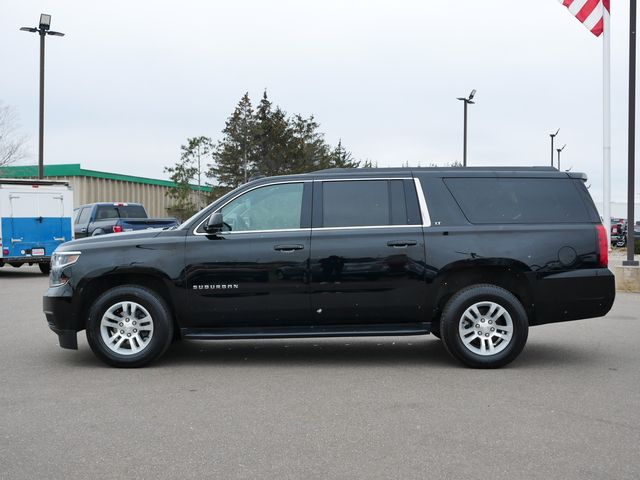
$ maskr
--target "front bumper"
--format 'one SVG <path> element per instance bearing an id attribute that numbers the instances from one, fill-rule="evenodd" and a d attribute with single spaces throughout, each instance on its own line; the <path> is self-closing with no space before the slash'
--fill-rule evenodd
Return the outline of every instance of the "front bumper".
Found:
<path id="1" fill-rule="evenodd" d="M 70 349 L 77 349 L 77 332 L 85 328 L 79 324 L 77 313 L 78 309 L 69 293 L 72 288 L 67 285 L 60 287 L 53 287 L 48 290 L 43 298 L 43 309 L 49 328 L 59 336 L 60 347 Z"/>

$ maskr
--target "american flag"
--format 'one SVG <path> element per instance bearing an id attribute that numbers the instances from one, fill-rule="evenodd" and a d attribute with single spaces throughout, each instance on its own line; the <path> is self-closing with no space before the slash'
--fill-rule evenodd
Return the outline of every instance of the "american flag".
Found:
<path id="1" fill-rule="evenodd" d="M 569 12 L 573 15 L 589 30 L 596 36 L 600 36 L 603 31 L 604 25 L 603 17 L 605 7 L 608 12 L 610 11 L 610 0 L 560 0 L 558 1 L 568 8 Z"/>

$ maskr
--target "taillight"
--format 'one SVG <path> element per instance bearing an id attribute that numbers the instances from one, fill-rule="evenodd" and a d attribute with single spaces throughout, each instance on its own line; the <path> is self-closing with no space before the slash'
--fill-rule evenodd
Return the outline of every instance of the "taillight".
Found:
<path id="1" fill-rule="evenodd" d="M 113 227 L 113 233 L 121 233 L 123 230 L 121 226 L 117 225 L 116 225 L 114 226 Z"/>
<path id="2" fill-rule="evenodd" d="M 608 267 L 608 241 L 605 227 L 601 224 L 597 225 L 598 241 L 599 266 L 604 267 Z"/>

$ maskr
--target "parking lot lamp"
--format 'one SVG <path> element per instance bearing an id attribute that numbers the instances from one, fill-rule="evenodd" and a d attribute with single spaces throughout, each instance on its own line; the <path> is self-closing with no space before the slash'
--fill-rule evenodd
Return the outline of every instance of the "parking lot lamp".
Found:
<path id="1" fill-rule="evenodd" d="M 563 151 L 566 146 L 566 144 L 559 148 L 556 149 L 558 158 L 558 167 L 557 167 L 559 171 L 561 166 L 560 159 L 561 152 Z"/>
<path id="2" fill-rule="evenodd" d="M 44 140 L 44 79 L 45 45 L 45 35 L 64 36 L 64 34 L 50 30 L 51 19 L 51 15 L 45 14 L 41 14 L 38 28 L 30 27 L 23 27 L 19 30 L 40 34 L 40 74 L 39 97 L 39 153 L 38 178 L 42 179 L 44 176 L 43 150 Z"/>
<path id="3" fill-rule="evenodd" d="M 462 97 L 458 97 L 457 99 L 464 102 L 464 115 L 463 138 L 463 166 L 466 167 L 467 165 L 467 108 L 468 104 L 473 104 L 476 102 L 472 101 L 476 93 L 476 89 L 473 89 L 470 94 L 468 98 Z"/>
<path id="4" fill-rule="evenodd" d="M 559 129 L 554 133 L 549 134 L 551 139 L 551 167 L 553 167 L 554 163 L 554 139 L 558 134 L 560 129 Z"/>

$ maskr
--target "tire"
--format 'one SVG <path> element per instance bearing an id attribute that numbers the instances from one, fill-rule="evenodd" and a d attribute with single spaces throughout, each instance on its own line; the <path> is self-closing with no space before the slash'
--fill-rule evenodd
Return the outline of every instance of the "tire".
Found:
<path id="1" fill-rule="evenodd" d="M 503 288 L 489 284 L 479 284 L 470 286 L 456 293 L 447 303 L 443 311 L 440 327 L 443 343 L 451 355 L 469 367 L 478 368 L 499 368 L 512 362 L 522 351 L 526 343 L 528 335 L 528 318 L 523 306 L 513 294 Z"/>
<path id="2" fill-rule="evenodd" d="M 50 272 L 51 268 L 51 264 L 47 262 L 45 263 L 39 263 L 38 266 L 42 274 L 48 275 Z"/>
<path id="3" fill-rule="evenodd" d="M 169 309 L 161 297 L 152 290 L 134 285 L 123 285 L 111 289 L 99 296 L 90 307 L 86 328 L 87 340 L 94 354 L 107 364 L 117 367 L 141 367 L 159 358 L 168 349 L 173 337 L 173 320 Z"/>
<path id="4" fill-rule="evenodd" d="M 430 334 L 437 338 L 437 339 L 441 340 L 440 325 L 440 321 L 437 322 L 432 324 L 430 331 Z"/>

